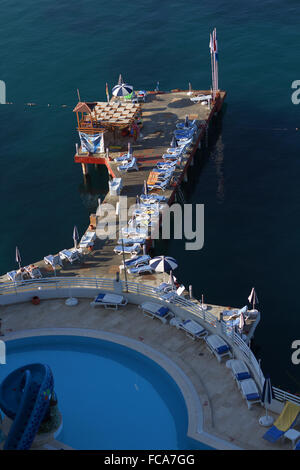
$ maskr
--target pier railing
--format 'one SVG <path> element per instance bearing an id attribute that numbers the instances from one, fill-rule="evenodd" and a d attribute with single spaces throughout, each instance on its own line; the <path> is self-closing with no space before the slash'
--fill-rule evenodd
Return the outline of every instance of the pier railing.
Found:
<path id="1" fill-rule="evenodd" d="M 163 302 L 161 295 L 153 286 L 129 281 L 127 282 L 95 277 L 91 278 L 81 277 L 56 277 L 27 280 L 15 282 L 8 282 L 0 284 L 0 305 L 6 305 L 30 300 L 34 295 L 38 295 L 41 299 L 66 297 L 72 295 L 86 297 L 91 297 L 101 290 L 112 291 L 116 293 L 122 293 L 128 296 L 130 301 L 134 303 L 139 303 L 149 297 L 159 302 Z M 243 358 L 250 368 L 254 375 L 258 386 L 262 388 L 264 381 L 264 375 L 259 363 L 250 348 L 238 333 L 233 331 L 229 332 L 219 320 L 210 312 L 201 308 L 200 304 L 195 301 L 186 299 L 182 297 L 175 295 L 168 303 L 169 308 L 178 316 L 184 319 L 189 318 L 193 318 L 200 321 L 207 330 L 222 336 L 231 347 L 235 353 L 236 357 Z M 275 398 L 280 402 L 284 402 L 287 400 L 300 405 L 300 397 L 284 391 L 276 387 L 273 387 Z"/>

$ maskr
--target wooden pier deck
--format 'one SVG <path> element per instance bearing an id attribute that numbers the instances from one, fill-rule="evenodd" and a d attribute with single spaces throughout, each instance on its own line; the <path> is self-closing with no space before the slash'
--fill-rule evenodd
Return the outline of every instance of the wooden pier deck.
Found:
<path id="1" fill-rule="evenodd" d="M 134 203 L 136 196 L 143 192 L 144 181 L 147 181 L 150 172 L 155 166 L 158 161 L 163 161 L 162 156 L 170 145 L 176 124 L 183 121 L 187 115 L 192 119 L 196 119 L 199 126 L 199 131 L 198 135 L 182 163 L 182 167 L 177 169 L 174 176 L 177 180 L 175 185 L 165 190 L 163 194 L 171 205 L 177 189 L 183 179 L 200 143 L 203 139 L 207 128 L 213 116 L 221 110 L 226 94 L 225 90 L 220 92 L 213 106 L 209 107 L 200 103 L 193 103 L 185 91 L 175 91 L 167 93 L 148 94 L 146 103 L 142 103 L 143 126 L 139 137 L 136 142 L 132 142 L 133 155 L 137 160 L 139 171 L 121 172 L 116 168 L 121 164 L 113 160 L 127 149 L 128 140 L 124 140 L 123 148 L 117 149 L 110 149 L 109 154 L 111 160 L 109 162 L 103 153 L 90 155 L 78 153 L 74 156 L 75 162 L 87 164 L 106 164 L 111 177 L 122 177 L 123 188 L 121 194 L 134 199 L 128 200 L 128 204 Z M 111 198 L 108 193 L 104 202 L 115 204 L 117 198 Z M 199 91 L 194 94 L 209 94 L 208 91 Z"/>
<path id="2" fill-rule="evenodd" d="M 150 171 L 161 158 L 169 146 L 176 123 L 184 121 L 186 114 L 191 119 L 196 119 L 200 125 L 198 135 L 182 163 L 181 168 L 176 168 L 176 184 L 159 193 L 164 195 L 170 206 L 174 200 L 176 192 L 190 165 L 201 142 L 205 137 L 205 133 L 213 116 L 221 110 L 226 94 L 225 90 L 219 93 L 213 106 L 202 105 L 193 103 L 185 91 L 176 90 L 168 93 L 161 92 L 148 94 L 146 103 L 142 103 L 143 123 L 140 136 L 136 142 L 132 144 L 133 154 L 137 159 L 140 171 L 124 172 L 119 172 L 117 168 L 118 164 L 113 160 L 127 149 L 127 141 L 122 149 L 110 149 L 110 156 L 112 160 L 108 162 L 104 154 L 84 155 L 79 153 L 75 155 L 75 161 L 88 164 L 105 164 L 112 176 L 121 177 L 123 184 L 121 195 L 128 197 L 128 207 L 136 202 L 136 196 L 143 192 L 144 181 L 148 179 Z M 102 240 L 96 239 L 92 251 L 86 252 L 82 263 L 76 264 L 65 263 L 62 268 L 58 268 L 56 274 L 60 276 L 74 276 L 114 278 L 122 265 L 122 256 L 115 254 L 113 250 L 117 240 Z M 168 275 L 159 273 L 136 276 L 127 274 L 128 280 L 149 284 L 155 286 L 167 280 Z M 53 276 L 53 270 L 42 261 L 33 263 L 38 266 L 45 277 Z M 108 193 L 103 202 L 115 205 L 118 201 L 118 197 L 112 196 Z M 0 282 L 7 282 L 7 275 L 0 276 Z M 208 94 L 211 92 L 199 90 L 193 94 Z M 95 214 L 91 214 L 90 219 L 99 222 Z M 119 276 L 124 279 L 124 269 Z"/>
<path id="3" fill-rule="evenodd" d="M 176 168 L 174 175 L 175 182 L 164 191 L 157 190 L 152 192 L 164 195 L 169 206 L 173 203 L 179 186 L 187 173 L 188 167 L 193 164 L 196 152 L 205 138 L 205 134 L 214 115 L 221 110 L 226 95 L 226 91 L 221 91 L 216 98 L 214 104 L 210 106 L 192 102 L 186 91 L 173 90 L 167 93 L 162 92 L 148 94 L 146 103 L 142 103 L 143 126 L 139 137 L 136 142 L 132 142 L 133 155 L 137 160 L 139 171 L 120 172 L 117 167 L 121 164 L 114 161 L 118 156 L 127 151 L 128 141 L 124 143 L 121 149 L 109 149 L 109 162 L 105 154 L 84 155 L 77 153 L 74 161 L 87 164 L 106 164 L 109 174 L 113 177 L 122 178 L 122 187 L 121 196 L 126 196 L 128 207 L 136 203 L 136 196 L 142 194 L 144 190 L 144 181 L 147 181 L 149 174 L 158 161 L 163 161 L 162 156 L 170 145 L 176 124 L 183 121 L 187 115 L 190 120 L 196 120 L 198 125 L 198 133 L 182 161 L 180 168 Z M 115 273 L 119 271 L 119 267 L 122 263 L 122 256 L 115 254 L 113 250 L 116 244 L 116 240 L 109 240 L 103 241 L 97 240 L 92 265 L 92 274 L 101 277 L 115 277 Z M 158 285 L 165 277 L 160 274 L 145 274 L 141 276 L 133 276 L 128 274 L 127 279 Z M 107 203 L 116 206 L 119 196 L 112 196 L 108 193 L 102 203 Z M 101 218 L 92 213 L 91 220 L 96 221 L 96 225 L 100 223 Z M 194 91 L 195 95 L 210 94 L 210 91 Z M 94 263 L 97 258 L 100 263 Z M 119 234 L 117 225 L 117 238 Z M 124 277 L 123 271 L 120 277 Z"/>

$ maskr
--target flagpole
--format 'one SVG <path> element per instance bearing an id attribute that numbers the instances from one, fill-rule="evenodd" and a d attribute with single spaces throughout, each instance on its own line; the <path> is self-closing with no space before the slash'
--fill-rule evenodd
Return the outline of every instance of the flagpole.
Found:
<path id="1" fill-rule="evenodd" d="M 211 66 L 212 82 L 212 91 L 214 87 L 214 77 L 213 60 L 212 43 L 212 36 L 210 33 L 210 48 L 211 62 Z"/>

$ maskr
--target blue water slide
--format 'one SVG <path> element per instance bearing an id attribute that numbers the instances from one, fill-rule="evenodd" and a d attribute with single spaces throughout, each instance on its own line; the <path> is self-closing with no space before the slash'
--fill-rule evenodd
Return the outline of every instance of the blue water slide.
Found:
<path id="1" fill-rule="evenodd" d="M 52 372 L 48 365 L 36 363 L 27 365 L 17 369 L 8 375 L 3 381 L 0 386 L 0 408 L 13 422 L 4 445 L 4 450 L 24 450 L 30 448 L 37 432 L 49 408 L 51 395 L 53 394 L 54 382 Z"/>

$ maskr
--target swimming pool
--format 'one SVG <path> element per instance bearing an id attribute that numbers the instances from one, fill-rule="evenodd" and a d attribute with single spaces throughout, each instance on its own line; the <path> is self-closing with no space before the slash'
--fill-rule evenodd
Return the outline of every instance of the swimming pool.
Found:
<path id="1" fill-rule="evenodd" d="M 186 405 L 180 389 L 172 378 L 157 364 L 146 356 L 132 349 L 116 343 L 101 339 L 80 336 L 59 335 L 49 336 L 37 336 L 7 341 L 7 364 L 0 366 L 0 382 L 4 379 L 8 373 L 20 366 L 35 362 L 47 363 L 53 372 L 59 408 L 63 416 L 63 428 L 57 439 L 76 449 L 173 449 L 182 449 L 209 448 L 187 437 L 188 417 Z"/>

